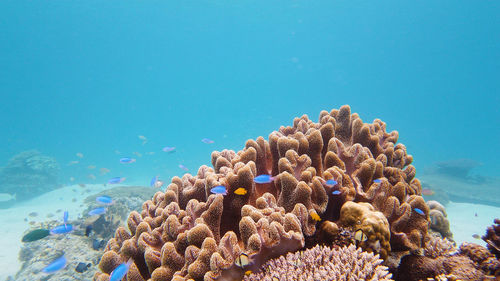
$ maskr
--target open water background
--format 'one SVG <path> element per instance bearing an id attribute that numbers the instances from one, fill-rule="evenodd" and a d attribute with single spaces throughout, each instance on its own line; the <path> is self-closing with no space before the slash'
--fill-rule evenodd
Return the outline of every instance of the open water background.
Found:
<path id="1" fill-rule="evenodd" d="M 200 165 L 209 163 L 212 150 L 241 149 L 247 139 L 267 135 L 282 125 L 291 125 L 294 117 L 307 114 L 315 121 L 321 110 L 331 110 L 347 103 L 367 123 L 378 117 L 387 123 L 389 130 L 399 130 L 400 138 L 414 157 L 418 171 L 437 162 L 463 158 L 474 160 L 482 164 L 474 172 L 489 177 L 498 177 L 499 163 L 500 124 L 498 91 L 500 84 L 500 2 L 495 1 L 122 1 L 0 1 L 0 166 L 5 165 L 10 157 L 24 150 L 35 149 L 55 158 L 61 165 L 60 181 L 67 184 L 72 176 L 76 182 L 106 182 L 110 176 L 125 176 L 128 183 L 149 184 L 150 177 L 157 175 L 166 180 L 184 173 L 177 165 L 182 162 L 194 174 Z M 109 168 L 111 173 L 90 181 L 88 165 Z M 137 163 L 121 165 L 117 159 L 124 156 L 137 157 Z M 160 151 L 165 146 L 176 146 L 177 152 L 170 154 Z M 214 140 L 213 144 L 201 143 L 202 137 Z M 138 135 L 144 135 L 148 141 L 143 145 Z M 77 165 L 67 165 L 72 160 L 80 160 Z M 81 159 L 74 155 L 78 152 L 85 156 Z"/>

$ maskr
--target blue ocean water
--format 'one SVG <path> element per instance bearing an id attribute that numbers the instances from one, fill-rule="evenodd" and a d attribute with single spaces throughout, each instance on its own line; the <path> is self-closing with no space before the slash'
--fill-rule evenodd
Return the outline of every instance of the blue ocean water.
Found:
<path id="1" fill-rule="evenodd" d="M 498 187 L 500 128 L 499 100 L 500 78 L 500 3 L 495 1 L 216 1 L 34 1 L 6 0 L 0 3 L 0 167 L 7 165 L 9 159 L 20 152 L 33 149 L 53 158 L 60 164 L 59 182 L 66 185 L 80 183 L 105 183 L 112 177 L 126 177 L 126 184 L 147 185 L 155 175 L 166 181 L 185 173 L 178 164 L 185 165 L 194 175 L 200 165 L 210 165 L 211 151 L 227 149 L 241 150 L 246 140 L 268 135 L 279 127 L 292 125 L 293 118 L 305 114 L 316 121 L 321 110 L 330 110 L 348 104 L 366 123 L 378 118 L 386 122 L 389 130 L 398 130 L 401 141 L 413 156 L 418 176 L 426 169 L 440 162 L 469 161 L 473 163 L 473 173 L 489 179 Z M 133 157 L 137 162 L 126 164 L 118 162 L 121 157 Z M 176 146 L 175 153 L 162 152 L 164 146 Z M 202 143 L 203 138 L 210 138 L 214 143 Z M 102 168 L 108 169 L 110 173 L 100 174 Z"/>
<path id="2" fill-rule="evenodd" d="M 20 151 L 34 148 L 57 159 L 62 165 L 61 181 L 67 181 L 70 176 L 84 182 L 88 165 L 109 168 L 113 175 L 127 176 L 138 181 L 147 175 L 159 174 L 169 177 L 183 172 L 176 165 L 182 162 L 193 171 L 201 164 L 209 164 L 211 150 L 241 149 L 247 139 L 265 136 L 282 125 L 290 125 L 294 116 L 305 114 L 316 120 L 320 110 L 331 110 L 347 103 L 366 122 L 378 117 L 387 123 L 390 130 L 399 130 L 400 138 L 414 157 L 416 167 L 457 158 L 473 159 L 483 164 L 479 169 L 486 175 L 498 175 L 498 152 L 493 151 L 500 142 L 499 117 L 500 21 L 497 15 L 500 10 L 498 2 L 449 1 L 406 3 L 394 1 L 375 3 L 340 1 L 274 1 L 263 3 L 251 1 L 54 1 L 3 1 L 0 5 L 0 61 L 1 120 L 0 159 L 1 164 Z M 120 165 L 115 149 L 129 157 L 134 151 L 144 154 L 133 167 Z M 66 166 L 78 152 L 85 154 L 79 165 Z M 178 147 L 174 156 L 162 153 L 161 148 L 168 145 Z M 216 142 L 210 146 L 199 141 L 206 136 Z M 148 142 L 143 145 L 137 135 L 147 136 Z"/>

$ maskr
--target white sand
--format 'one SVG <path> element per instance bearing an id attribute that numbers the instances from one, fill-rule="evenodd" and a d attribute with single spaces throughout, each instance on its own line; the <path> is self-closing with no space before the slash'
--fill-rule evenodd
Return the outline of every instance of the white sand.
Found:
<path id="1" fill-rule="evenodd" d="M 42 195 L 41 196 L 18 204 L 8 209 L 0 209 L 0 222 L 2 226 L 2 236 L 0 240 L 0 280 L 3 281 L 10 275 L 14 276 L 16 272 L 20 269 L 21 264 L 18 260 L 18 255 L 22 245 L 21 239 L 23 232 L 30 228 L 29 223 L 23 220 L 28 217 L 28 221 L 34 221 L 39 222 L 51 219 L 62 221 L 63 212 L 68 210 L 69 216 L 69 220 L 76 220 L 86 206 L 80 207 L 87 196 L 100 192 L 108 188 L 112 188 L 115 186 L 93 185 L 87 185 L 83 188 L 77 185 L 66 186 Z M 29 217 L 28 214 L 36 211 L 37 217 Z M 48 213 L 54 214 L 53 218 L 47 218 Z M 55 212 L 59 209 L 63 210 L 60 212 Z M 90 192 L 83 192 L 86 190 L 90 190 Z M 72 198 L 76 198 L 75 203 Z"/>
<path id="2" fill-rule="evenodd" d="M 445 206 L 448 218 L 450 222 L 450 228 L 453 234 L 454 239 L 459 246 L 463 242 L 471 242 L 485 246 L 486 246 L 486 242 L 472 237 L 473 234 L 484 235 L 487 227 L 492 225 L 495 218 L 500 218 L 500 207 L 496 207 L 485 205 L 480 205 L 468 203 L 459 203 L 451 202 Z"/>

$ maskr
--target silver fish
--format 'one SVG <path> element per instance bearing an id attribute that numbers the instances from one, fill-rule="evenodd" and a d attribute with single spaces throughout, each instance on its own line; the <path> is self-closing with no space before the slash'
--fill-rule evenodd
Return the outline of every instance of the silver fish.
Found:
<path id="1" fill-rule="evenodd" d="M 16 198 L 16 194 L 2 193 L 0 193 L 0 202 L 5 202 L 13 200 L 17 200 Z"/>

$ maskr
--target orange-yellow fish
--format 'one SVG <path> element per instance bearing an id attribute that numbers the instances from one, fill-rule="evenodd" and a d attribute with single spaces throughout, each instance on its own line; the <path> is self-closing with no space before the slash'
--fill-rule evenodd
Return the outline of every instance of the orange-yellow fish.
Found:
<path id="1" fill-rule="evenodd" d="M 247 190 L 245 188 L 241 188 L 241 187 L 237 189 L 233 192 L 237 195 L 243 195 L 247 194 Z"/>
<path id="2" fill-rule="evenodd" d="M 310 212 L 311 218 L 315 221 L 321 221 L 321 219 L 319 215 L 317 214 L 315 210 L 311 210 Z"/>

